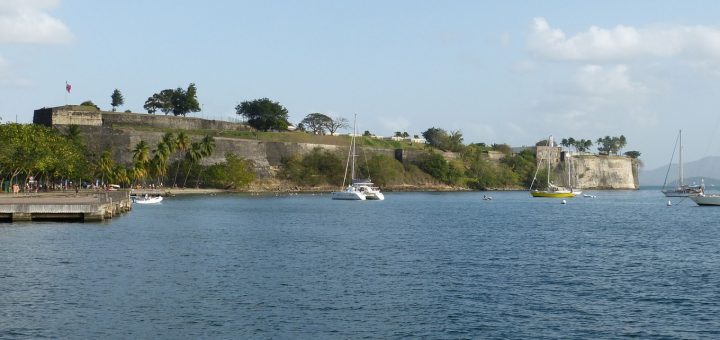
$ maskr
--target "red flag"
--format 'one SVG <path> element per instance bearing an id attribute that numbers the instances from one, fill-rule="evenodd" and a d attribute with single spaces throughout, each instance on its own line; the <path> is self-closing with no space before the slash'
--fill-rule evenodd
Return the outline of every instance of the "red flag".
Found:
<path id="1" fill-rule="evenodd" d="M 66 80 L 66 90 L 69 94 L 71 91 L 71 86 Z"/>

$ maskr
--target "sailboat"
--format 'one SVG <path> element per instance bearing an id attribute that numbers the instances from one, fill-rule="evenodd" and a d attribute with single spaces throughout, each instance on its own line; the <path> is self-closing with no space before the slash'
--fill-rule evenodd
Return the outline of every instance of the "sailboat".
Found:
<path id="1" fill-rule="evenodd" d="M 551 182 L 550 178 L 551 170 L 551 157 L 546 157 L 547 171 L 547 187 L 543 190 L 537 189 L 533 190 L 533 187 L 536 182 L 540 182 L 537 179 L 537 173 L 541 167 L 539 165 L 537 168 L 532 182 L 530 188 L 530 192 L 533 198 L 534 197 L 564 198 L 577 196 L 573 191 L 573 190 L 563 187 L 558 186 Z M 549 148 L 554 146 L 553 136 L 549 136 L 547 144 Z"/>
<path id="2" fill-rule="evenodd" d="M 702 194 L 704 190 L 702 185 L 685 185 L 683 182 L 683 163 L 682 154 L 683 150 L 682 145 L 682 130 L 679 130 L 678 136 L 676 140 L 676 145 L 679 145 L 678 152 L 678 172 L 677 187 L 673 189 L 666 189 L 668 175 L 672 166 L 672 161 L 675 151 L 673 148 L 673 152 L 663 186 L 662 192 L 667 197 L 686 197 L 694 195 Z"/>
<path id="3" fill-rule="evenodd" d="M 356 144 L 355 139 L 357 135 L 356 126 L 356 115 L 355 117 L 353 127 L 353 132 L 351 139 L 350 148 L 346 165 L 345 175 L 343 181 L 343 185 L 344 189 L 340 191 L 336 191 L 332 192 L 332 200 L 384 200 L 384 196 L 378 187 L 374 185 L 370 178 L 362 179 L 355 178 L 356 174 L 355 170 L 356 148 Z M 350 173 L 350 183 L 346 188 L 345 185 L 349 169 Z"/>

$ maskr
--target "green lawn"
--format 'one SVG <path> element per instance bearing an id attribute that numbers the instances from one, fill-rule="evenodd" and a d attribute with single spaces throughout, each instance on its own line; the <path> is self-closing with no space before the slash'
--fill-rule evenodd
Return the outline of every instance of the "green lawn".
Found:
<path id="1" fill-rule="evenodd" d="M 350 144 L 350 136 L 344 136 L 316 135 L 302 132 L 272 132 L 250 131 L 226 131 L 212 130 L 194 129 L 192 130 L 183 130 L 186 134 L 200 136 L 209 135 L 215 137 L 223 137 L 277 142 L 321 144 L 342 146 Z M 400 141 L 384 140 L 361 136 L 356 139 L 357 144 L 361 146 L 377 148 L 398 149 L 424 149 L 427 145 Z M 169 132 L 177 132 L 177 129 L 161 128 L 145 126 L 113 124 L 113 128 L 129 129 L 137 131 L 156 132 L 162 133 Z"/>

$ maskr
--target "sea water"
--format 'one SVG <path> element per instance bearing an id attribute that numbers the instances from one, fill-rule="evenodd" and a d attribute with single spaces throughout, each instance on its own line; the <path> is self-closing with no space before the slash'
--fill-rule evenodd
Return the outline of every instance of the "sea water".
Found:
<path id="1" fill-rule="evenodd" d="M 527 192 L 459 193 L 386 193 L 386 201 L 332 201 L 329 195 L 233 195 L 172 197 L 155 206 L 134 206 L 132 211 L 103 223 L 17 223 L 0 225 L 0 338 L 495 338 L 615 338 L 619 337 L 720 338 L 720 207 L 697 207 L 690 200 L 674 199 L 672 207 L 657 190 L 592 192 L 598 197 L 565 199 L 531 198 Z"/>

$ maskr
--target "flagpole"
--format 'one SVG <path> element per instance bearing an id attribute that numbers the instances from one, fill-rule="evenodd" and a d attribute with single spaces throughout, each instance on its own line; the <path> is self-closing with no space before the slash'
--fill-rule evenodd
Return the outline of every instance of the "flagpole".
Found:
<path id="1" fill-rule="evenodd" d="M 66 80 L 66 84 L 65 99 L 65 106 L 67 106 L 67 93 L 68 95 L 67 86 L 68 82 Z"/>

